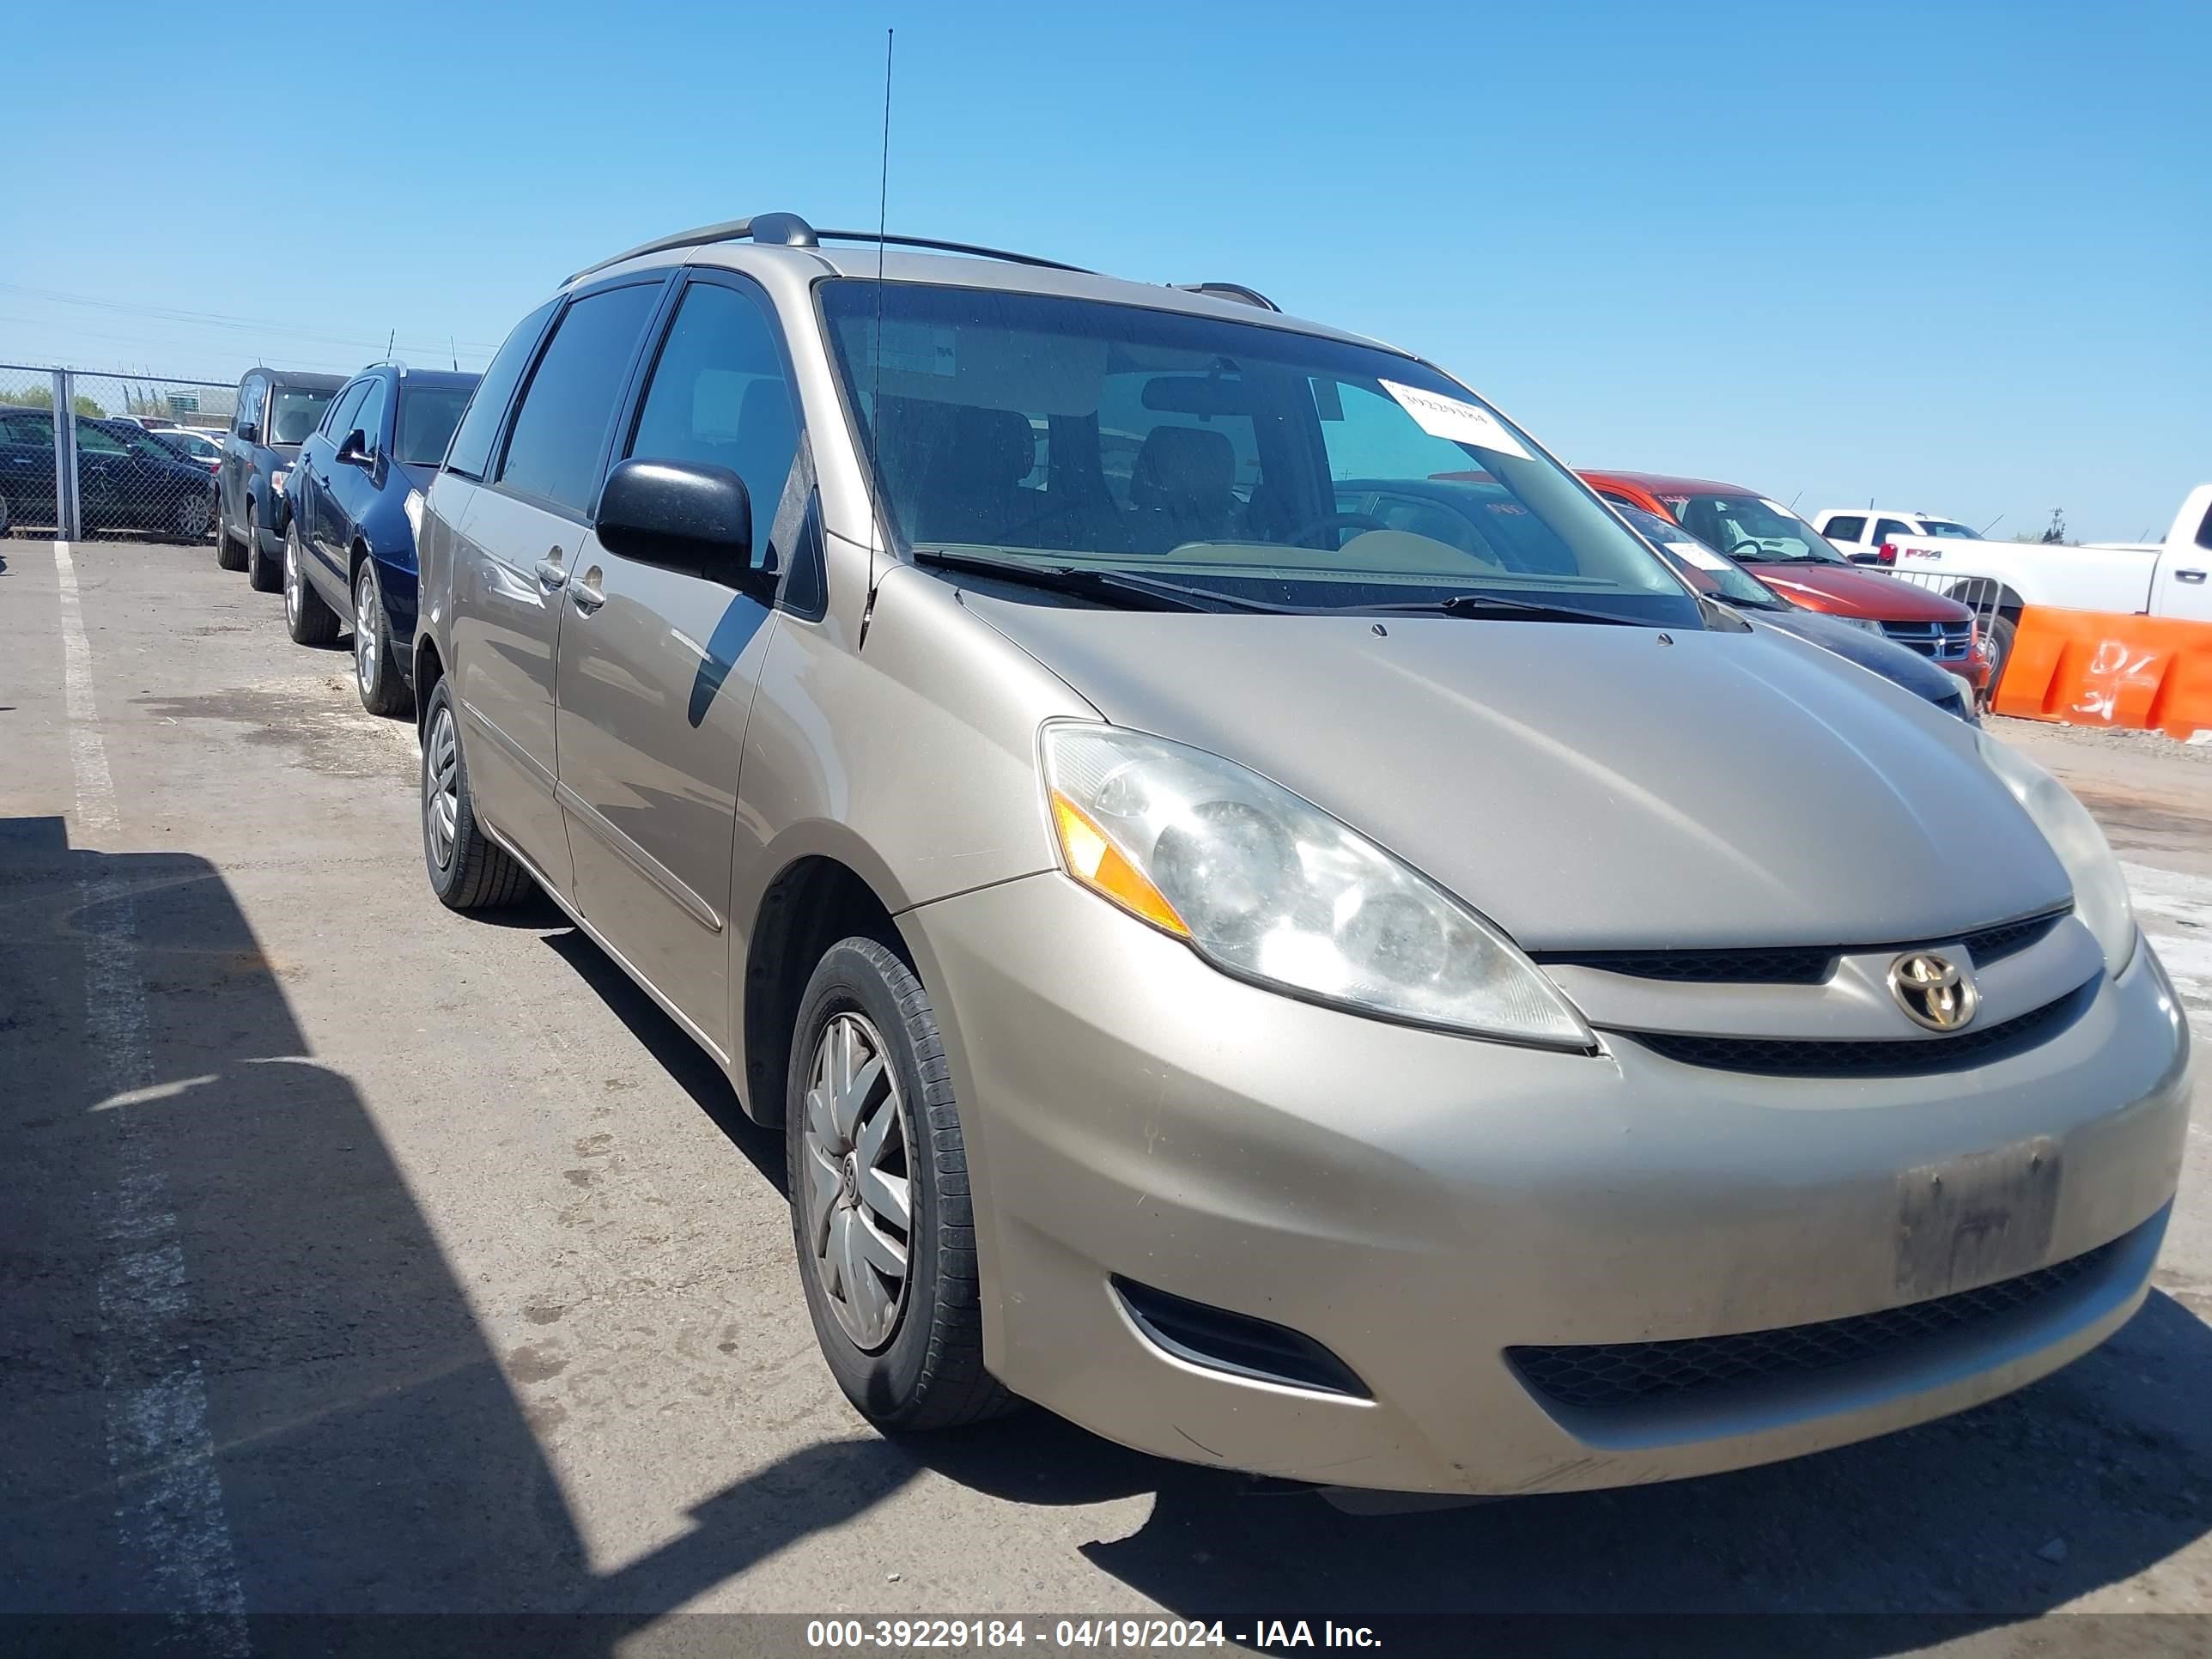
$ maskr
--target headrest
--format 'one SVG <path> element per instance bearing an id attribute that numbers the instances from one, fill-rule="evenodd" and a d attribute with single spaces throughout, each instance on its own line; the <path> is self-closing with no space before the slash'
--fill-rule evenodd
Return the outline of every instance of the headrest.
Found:
<path id="1" fill-rule="evenodd" d="M 1152 429 L 1139 449 L 1131 474 L 1131 502 L 1140 507 L 1218 507 L 1230 496 L 1234 481 L 1235 457 L 1230 438 L 1218 431 L 1161 424 Z"/>

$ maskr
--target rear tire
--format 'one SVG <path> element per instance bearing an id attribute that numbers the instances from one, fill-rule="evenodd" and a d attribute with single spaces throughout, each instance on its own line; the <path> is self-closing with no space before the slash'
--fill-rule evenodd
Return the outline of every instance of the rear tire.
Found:
<path id="1" fill-rule="evenodd" d="M 374 559 L 364 555 L 354 586 L 355 606 L 352 625 L 356 683 L 364 708 L 374 715 L 397 716 L 411 712 L 412 696 L 403 679 L 392 649 L 388 616 L 385 609 Z"/>
<path id="2" fill-rule="evenodd" d="M 421 775 L 421 808 L 426 866 L 434 893 L 448 908 L 466 913 L 514 903 L 531 891 L 533 884 L 519 862 L 489 839 L 476 819 L 459 738 L 456 706 L 447 680 L 441 679 L 431 694 L 425 719 Z"/>
<path id="3" fill-rule="evenodd" d="M 179 542 L 188 544 L 204 540 L 210 519 L 207 496 L 196 492 L 179 496 L 173 507 L 170 528 Z"/>
<path id="4" fill-rule="evenodd" d="M 2012 653 L 2016 633 L 2016 623 L 2013 618 L 2000 616 L 1992 623 L 1990 632 L 1990 672 L 1984 698 L 1984 707 L 1993 707 L 2002 679 Z"/>
<path id="5" fill-rule="evenodd" d="M 218 501 L 216 544 L 216 560 L 219 568 L 234 572 L 245 570 L 247 566 L 246 549 L 234 537 L 227 520 L 223 516 Z"/>
<path id="6" fill-rule="evenodd" d="M 335 642 L 341 632 L 340 619 L 315 589 L 307 575 L 296 523 L 287 527 L 282 579 L 289 635 L 295 643 L 325 647 Z M 249 508 L 249 534 L 252 525 Z"/>
<path id="7" fill-rule="evenodd" d="M 804 1291 L 820 1346 L 841 1389 L 857 1409 L 884 1430 L 941 1431 L 1000 1414 L 1018 1403 L 985 1369 L 975 1229 L 964 1146 L 945 1050 L 927 994 L 908 965 L 880 940 L 852 936 L 830 946 L 806 987 L 793 1035 L 785 1114 L 794 1241 Z M 883 1206 L 879 1172 L 890 1165 L 908 1197 L 903 1272 L 894 1291 L 880 1267 L 887 1243 L 896 1252 L 896 1201 Z M 842 1109 L 834 1084 L 841 1032 L 847 1042 L 844 1067 L 866 1076 L 861 1050 L 883 1070 Z M 891 1138 L 900 1142 L 894 1157 L 879 1163 Z M 846 1283 L 848 1273 L 868 1281 L 862 1289 Z M 882 1309 L 892 1298 L 887 1329 Z"/>
<path id="8" fill-rule="evenodd" d="M 262 550 L 260 535 L 253 506 L 249 501 L 246 510 L 246 568 L 250 586 L 255 592 L 276 592 L 283 586 L 281 568 L 273 565 Z"/>

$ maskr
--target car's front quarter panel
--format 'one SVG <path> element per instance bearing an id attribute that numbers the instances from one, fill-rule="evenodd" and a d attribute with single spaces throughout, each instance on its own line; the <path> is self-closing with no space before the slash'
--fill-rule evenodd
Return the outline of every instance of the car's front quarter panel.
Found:
<path id="1" fill-rule="evenodd" d="M 763 897 L 779 875 L 805 858 L 832 858 L 857 873 L 894 915 L 940 897 L 1049 868 L 1054 860 L 1038 783 L 1037 732 L 1050 717 L 1096 718 L 1091 708 L 1018 647 L 968 613 L 953 587 L 904 564 L 883 575 L 862 642 L 841 605 L 817 622 L 784 616 L 765 660 L 746 736 L 739 789 L 731 914 L 746 922 L 734 946 L 742 957 Z M 829 537 L 830 594 L 865 592 L 868 550 Z M 743 1006 L 731 1014 L 744 1054 Z"/>

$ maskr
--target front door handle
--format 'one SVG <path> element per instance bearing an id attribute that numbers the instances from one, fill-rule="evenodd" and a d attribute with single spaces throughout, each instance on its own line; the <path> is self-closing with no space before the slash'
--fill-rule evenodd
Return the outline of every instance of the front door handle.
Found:
<path id="1" fill-rule="evenodd" d="M 2196 585 L 2206 582 L 2207 572 L 2201 568 L 2176 569 L 2175 575 L 2177 581 Z"/>
<path id="2" fill-rule="evenodd" d="M 561 588 L 568 580 L 567 573 L 556 559 L 549 557 L 538 562 L 535 568 L 535 573 L 542 586 L 549 592 Z M 553 550 L 556 556 L 560 550 L 556 549 Z"/>
<path id="3" fill-rule="evenodd" d="M 592 579 L 599 574 L 596 569 L 568 585 L 569 598 L 581 614 L 590 615 L 604 605 L 605 597 Z"/>

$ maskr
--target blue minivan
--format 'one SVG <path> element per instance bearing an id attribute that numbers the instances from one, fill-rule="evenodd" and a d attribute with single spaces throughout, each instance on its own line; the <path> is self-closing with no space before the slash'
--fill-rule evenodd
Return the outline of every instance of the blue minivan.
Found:
<path id="1" fill-rule="evenodd" d="M 411 708 L 410 670 L 416 605 L 416 530 L 423 495 L 479 378 L 471 374 L 416 370 L 386 363 L 365 369 L 343 386 L 304 443 L 288 484 L 283 582 L 289 636 L 301 644 L 328 645 L 350 628 L 360 696 L 371 713 L 399 715 Z"/>

